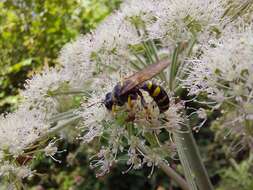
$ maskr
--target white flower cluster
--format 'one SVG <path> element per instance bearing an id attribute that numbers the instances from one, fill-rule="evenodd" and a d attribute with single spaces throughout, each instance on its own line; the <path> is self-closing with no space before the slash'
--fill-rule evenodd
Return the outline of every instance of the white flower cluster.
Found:
<path id="1" fill-rule="evenodd" d="M 239 32 L 237 29 L 225 31 L 221 38 L 212 40 L 203 50 L 203 53 L 199 59 L 188 60 L 188 66 L 190 63 L 190 67 L 185 70 L 189 75 L 184 82 L 185 87 L 189 90 L 190 95 L 198 94 L 204 91 L 208 96 L 208 97 L 218 102 L 229 101 L 234 99 L 238 102 L 245 100 L 251 101 L 252 97 L 253 79 L 251 74 L 253 70 L 253 52 L 252 54 L 253 42 L 252 29 L 251 27 Z"/>
<path id="2" fill-rule="evenodd" d="M 9 154 L 14 155 L 12 156 L 17 157 L 22 153 L 25 148 L 28 148 L 29 145 L 34 142 L 35 139 L 44 134 L 47 132 L 48 126 L 45 122 L 43 117 L 40 111 L 34 110 L 27 111 L 30 109 L 25 107 L 20 107 L 16 112 L 9 114 L 6 116 L 1 116 L 0 131 L 0 150 Z"/>
<path id="3" fill-rule="evenodd" d="M 0 128 L 0 149 L 3 154 L 1 162 L 2 167 L 10 165 L 5 162 L 5 154 L 10 154 L 14 159 L 23 153 L 26 148 L 42 135 L 48 132 L 50 117 L 73 108 L 72 98 L 79 93 L 84 100 L 81 107 L 73 115 L 82 115 L 84 135 L 80 138 L 85 142 L 89 142 L 97 137 L 108 139 L 108 146 L 102 148 L 97 156 L 98 160 L 93 166 L 101 166 L 100 175 L 107 173 L 113 163 L 117 161 L 116 156 L 126 151 L 129 157 L 128 164 L 135 169 L 139 168 L 145 163 L 153 168 L 159 159 L 155 156 L 144 155 L 136 146 L 136 142 L 146 143 L 145 135 L 150 132 L 152 140 L 159 144 L 158 136 L 162 128 L 168 133 L 172 128 L 177 129 L 185 122 L 180 111 L 185 108 L 179 103 L 172 102 L 168 111 L 161 116 L 156 108 L 151 106 L 149 112 L 142 107 L 139 99 L 137 99 L 135 114 L 136 119 L 132 126 L 124 121 L 133 119 L 123 114 L 131 112 L 127 106 L 118 107 L 115 114 L 111 116 L 102 104 L 106 93 L 112 91 L 113 87 L 125 77 L 134 71 L 142 68 L 160 58 L 159 56 L 164 47 L 170 49 L 175 47 L 181 42 L 187 43 L 196 38 L 197 48 L 205 47 L 200 59 L 195 59 L 189 62 L 190 66 L 185 69 L 188 78 L 183 81 L 185 86 L 190 90 L 190 94 L 197 94 L 201 92 L 206 92 L 208 97 L 220 102 L 234 99 L 240 106 L 247 119 L 252 119 L 252 87 L 253 83 L 252 72 L 252 28 L 241 32 L 230 31 L 223 32 L 226 8 L 226 3 L 231 1 L 210 0 L 126 0 L 121 7 L 104 21 L 91 33 L 80 37 L 65 46 L 59 56 L 60 68 L 46 69 L 41 73 L 34 75 L 27 83 L 21 94 L 25 99 L 19 109 L 14 113 L 1 117 Z M 43 150 L 47 156 L 53 156 L 57 152 L 57 147 L 50 144 Z M 221 32 L 222 38 L 212 40 L 209 45 L 198 46 L 200 42 L 205 43 L 211 38 L 213 32 L 218 36 Z M 167 90 L 168 81 L 160 81 Z M 69 118 L 71 114 L 64 117 L 58 114 L 56 118 Z M 202 119 L 206 119 L 204 112 L 200 112 Z M 6 169 L 0 169 L 1 174 L 5 175 Z M 165 80 L 169 78 L 166 71 L 166 75 L 161 77 Z M 141 161 L 140 156 L 146 158 Z M 65 103 L 70 105 L 64 107 Z M 30 176 L 24 174 L 20 176 Z M 164 121 L 168 122 L 165 126 Z"/>
<path id="4" fill-rule="evenodd" d="M 6 176 L 10 174 L 13 176 L 15 175 L 20 178 L 28 177 L 32 175 L 32 170 L 28 166 L 22 165 L 25 163 L 18 163 L 18 160 L 22 157 L 25 150 L 27 150 L 34 145 L 35 141 L 42 135 L 46 134 L 49 126 L 45 123 L 45 119 L 41 112 L 41 111 L 33 109 L 34 110 L 28 110 L 30 109 L 22 105 L 17 111 L 6 116 L 1 116 L 0 129 L 0 152 L 1 150 L 0 157 L 0 176 Z"/>
<path id="5" fill-rule="evenodd" d="M 63 65 L 71 70 L 76 65 L 81 70 L 90 69 L 94 71 L 94 67 L 102 67 L 106 65 L 116 68 L 121 67 L 128 67 L 130 66 L 129 62 L 133 56 L 131 47 L 152 39 L 160 39 L 165 46 L 173 47 L 179 42 L 184 42 L 190 40 L 194 37 L 203 34 L 203 38 L 207 38 L 212 29 L 219 28 L 222 23 L 222 15 L 226 9 L 222 6 L 225 2 L 218 0 L 213 1 L 207 0 L 192 0 L 188 1 L 184 0 L 177 1 L 171 0 L 127 0 L 121 5 L 120 9 L 107 18 L 92 32 L 84 36 L 79 37 L 76 41 L 66 45 L 61 52 L 59 60 Z M 87 65 L 92 66 L 87 69 Z"/>
<path id="6" fill-rule="evenodd" d="M 252 76 L 253 68 L 253 30 L 251 26 L 237 27 L 228 27 L 220 38 L 211 40 L 208 45 L 206 45 L 200 58 L 191 60 L 188 61 L 188 66 L 185 70 L 188 76 L 183 82 L 184 87 L 188 89 L 190 95 L 197 95 L 202 94 L 207 95 L 208 98 L 216 102 L 216 108 L 221 107 L 223 110 L 224 117 L 223 121 L 224 123 L 223 127 L 228 128 L 230 133 L 234 133 L 237 137 L 240 133 L 252 145 L 253 140 L 252 135 L 249 129 L 252 125 L 253 117 L 253 74 Z"/>
<path id="7" fill-rule="evenodd" d="M 161 1 L 156 1 L 156 22 L 150 25 L 148 29 L 151 37 L 152 38 L 162 39 L 161 42 L 167 46 L 171 46 L 177 43 L 182 42 L 187 42 L 193 38 L 202 39 L 208 38 L 208 34 L 215 28 L 219 29 L 222 23 L 222 16 L 224 13 L 223 1 L 219 0 L 190 0 L 192 1 L 184 0 L 179 1 L 175 0 L 163 0 Z"/>

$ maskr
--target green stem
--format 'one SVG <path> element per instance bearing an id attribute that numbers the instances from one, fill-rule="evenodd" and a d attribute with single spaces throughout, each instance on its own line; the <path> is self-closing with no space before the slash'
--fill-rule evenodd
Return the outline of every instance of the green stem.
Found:
<path id="1" fill-rule="evenodd" d="M 239 8 L 236 13 L 232 16 L 231 21 L 232 21 L 236 20 L 239 16 L 243 15 L 245 10 L 251 6 L 252 6 L 253 1 L 251 0 L 247 0 L 249 1 L 244 2 Z"/>
<path id="2" fill-rule="evenodd" d="M 37 138 L 35 142 L 33 142 L 33 144 L 37 142 L 39 142 L 46 138 L 55 134 L 66 127 L 67 126 L 68 126 L 73 123 L 74 123 L 82 118 L 81 116 L 77 116 L 73 117 L 69 119 L 61 121 L 54 127 L 50 129 L 45 133 L 43 134 L 38 138 Z"/>
<path id="3" fill-rule="evenodd" d="M 51 92 L 52 97 L 53 96 L 68 95 L 83 95 L 88 96 L 89 94 L 87 92 L 78 90 L 70 90 L 72 91 L 58 92 Z"/>
<path id="4" fill-rule="evenodd" d="M 183 177 L 182 177 L 166 163 L 165 162 L 161 160 L 158 164 L 159 168 L 164 171 L 166 175 L 172 179 L 184 190 L 190 190 L 187 183 L 186 182 Z M 149 150 L 143 145 L 139 145 L 138 147 L 143 153 L 147 155 L 149 154 Z"/>
<path id="5" fill-rule="evenodd" d="M 135 61 L 130 61 L 130 62 L 135 69 L 137 70 L 141 70 L 141 67 L 134 62 Z"/>
<path id="6" fill-rule="evenodd" d="M 230 158 L 229 161 L 232 166 L 236 171 L 240 171 L 239 167 L 238 166 L 238 165 L 234 159 Z"/>
<path id="7" fill-rule="evenodd" d="M 246 133 L 250 136 L 253 136 L 253 121 L 248 119 L 245 119 L 245 129 Z"/>
<path id="8" fill-rule="evenodd" d="M 143 66 L 147 66 L 147 65 L 141 58 L 138 54 L 134 53 L 133 53 L 136 58 Z"/>
<path id="9" fill-rule="evenodd" d="M 176 77 L 177 73 L 177 70 L 178 66 L 177 67 L 178 62 L 179 46 L 179 44 L 175 49 L 173 53 L 172 61 L 170 71 L 169 87 L 172 92 L 174 88 L 174 81 Z"/>
<path id="10" fill-rule="evenodd" d="M 149 47 L 149 45 L 145 42 L 143 42 L 143 44 L 147 57 L 149 60 L 150 64 L 154 63 L 155 61 L 152 56 L 152 52 Z"/>
<path id="11" fill-rule="evenodd" d="M 189 185 L 191 190 L 213 190 L 213 187 L 208 176 L 207 172 L 201 159 L 199 151 L 195 140 L 189 127 L 185 126 L 179 130 L 173 133 L 180 160 L 184 170 L 186 179 Z"/>
<path id="12" fill-rule="evenodd" d="M 151 51 L 152 51 L 155 57 L 156 61 L 159 61 L 159 58 L 157 53 L 157 49 L 155 44 L 153 40 L 150 40 L 149 42 Z"/>
<path id="13" fill-rule="evenodd" d="M 56 133 L 64 128 L 69 125 L 73 123 L 74 123 L 82 118 L 81 116 L 76 116 L 74 117 L 73 117 L 67 120 L 62 120 L 64 121 L 59 122 L 59 124 L 58 124 L 54 127 L 50 129 L 49 130 L 46 135 L 46 136 L 50 136 Z"/>
<path id="14" fill-rule="evenodd" d="M 72 109 L 70 110 L 69 110 L 65 112 L 59 113 L 55 115 L 52 116 L 49 120 L 49 122 L 58 122 L 58 121 L 67 119 L 78 115 L 74 112 L 76 111 L 80 111 L 82 109 Z"/>
<path id="15" fill-rule="evenodd" d="M 153 40 L 149 40 L 146 44 L 147 45 L 147 49 L 149 49 L 150 54 L 151 52 L 151 57 L 153 57 L 154 55 L 155 59 L 152 63 L 158 62 L 159 61 L 159 57 L 158 55 L 156 46 Z M 157 76 L 159 76 L 161 80 L 167 83 L 167 79 L 166 76 L 163 71 Z"/>
<path id="16" fill-rule="evenodd" d="M 169 166 L 169 165 L 164 162 L 160 162 L 158 165 L 160 169 L 164 171 L 168 177 L 169 177 L 175 181 L 183 190 L 190 190 L 190 189 L 186 181 L 174 170 L 170 167 Z"/>

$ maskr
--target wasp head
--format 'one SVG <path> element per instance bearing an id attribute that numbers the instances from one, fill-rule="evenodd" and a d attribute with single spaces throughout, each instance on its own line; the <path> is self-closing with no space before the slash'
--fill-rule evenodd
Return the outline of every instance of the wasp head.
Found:
<path id="1" fill-rule="evenodd" d="M 109 110 L 112 110 L 112 107 L 114 103 L 113 100 L 112 92 L 110 92 L 106 94 L 105 97 L 104 103 L 105 107 Z"/>

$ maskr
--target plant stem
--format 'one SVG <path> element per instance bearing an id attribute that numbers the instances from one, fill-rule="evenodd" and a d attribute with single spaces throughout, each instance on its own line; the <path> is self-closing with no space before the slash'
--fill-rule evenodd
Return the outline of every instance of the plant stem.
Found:
<path id="1" fill-rule="evenodd" d="M 55 126 L 50 129 L 45 133 L 43 134 L 38 138 L 36 140 L 34 143 L 37 142 L 39 142 L 44 139 L 55 134 L 67 126 L 81 119 L 81 116 L 77 116 L 73 117 L 69 119 L 61 121 Z"/>
<path id="2" fill-rule="evenodd" d="M 150 47 L 150 49 L 155 57 L 156 62 L 160 60 L 159 59 L 157 52 L 157 49 L 155 44 L 153 40 L 149 40 L 148 43 Z"/>
<path id="3" fill-rule="evenodd" d="M 74 123 L 82 118 L 81 116 L 75 116 L 67 120 L 62 120 L 64 121 L 59 122 L 59 124 L 58 124 L 54 127 L 50 129 L 49 130 L 47 134 L 45 135 L 49 136 L 54 134 L 61 130 L 67 126 L 73 123 Z"/>
<path id="4" fill-rule="evenodd" d="M 71 118 L 78 115 L 76 112 L 80 111 L 82 109 L 73 109 L 69 110 L 65 112 L 59 113 L 52 116 L 49 120 L 49 122 L 57 122 L 61 120 L 65 120 L 66 119 Z"/>
<path id="5" fill-rule="evenodd" d="M 71 91 L 59 92 L 53 92 L 52 95 L 53 96 L 70 95 L 80 95 L 89 96 L 89 95 L 86 91 L 76 90 L 69 90 Z"/>
<path id="6" fill-rule="evenodd" d="M 179 46 L 179 44 L 175 49 L 173 53 L 171 66 L 170 71 L 169 86 L 169 87 L 172 92 L 175 86 L 174 85 L 174 81 L 178 71 L 177 68 L 180 67 L 176 64 L 178 64 L 178 62 Z"/>
<path id="7" fill-rule="evenodd" d="M 143 47 L 144 45 L 145 52 L 147 56 L 147 58 L 148 58 L 150 63 L 149 64 L 155 63 L 155 61 L 152 56 L 153 56 L 148 44 L 146 43 L 148 42 L 143 42 Z"/>
<path id="8" fill-rule="evenodd" d="M 174 170 L 170 167 L 169 166 L 168 164 L 161 160 L 158 164 L 159 168 L 165 172 L 167 176 L 174 180 L 183 190 L 190 190 L 187 183 L 186 182 L 183 177 L 182 177 Z M 149 154 L 146 146 L 145 148 L 144 145 L 139 145 L 138 147 L 143 153 L 147 155 Z"/>
<path id="9" fill-rule="evenodd" d="M 161 170 L 162 169 L 166 174 L 168 176 L 174 180 L 183 190 L 190 190 L 189 186 L 188 185 L 184 179 L 175 171 L 170 167 L 169 166 L 169 165 L 164 162 L 161 162 L 158 164 Z"/>
<path id="10" fill-rule="evenodd" d="M 213 190 L 213 187 L 211 183 L 206 170 L 201 159 L 199 151 L 195 140 L 189 127 L 187 126 L 183 126 L 182 129 L 175 132 L 173 134 L 177 148 L 180 160 L 182 164 L 185 174 L 186 179 L 189 185 L 191 190 Z"/>

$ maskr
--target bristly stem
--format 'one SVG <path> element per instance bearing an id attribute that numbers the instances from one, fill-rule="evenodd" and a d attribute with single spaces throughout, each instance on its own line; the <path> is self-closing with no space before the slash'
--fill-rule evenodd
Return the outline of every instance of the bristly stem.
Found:
<path id="1" fill-rule="evenodd" d="M 195 140 L 189 127 L 190 126 L 183 126 L 182 129 L 175 132 L 173 134 L 181 163 L 183 167 L 185 174 L 186 179 L 189 185 L 191 190 L 212 190 L 214 189 L 211 183 L 206 170 L 203 163 Z"/>

